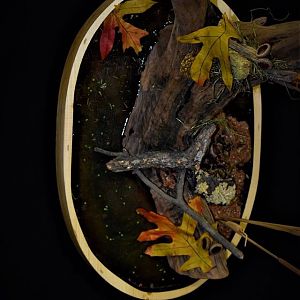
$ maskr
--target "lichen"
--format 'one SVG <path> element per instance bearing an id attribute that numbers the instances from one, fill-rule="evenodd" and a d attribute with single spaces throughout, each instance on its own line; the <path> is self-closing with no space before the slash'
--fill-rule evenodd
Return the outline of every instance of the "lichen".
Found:
<path id="1" fill-rule="evenodd" d="M 216 204 L 220 204 L 227 205 L 234 199 L 236 192 L 236 187 L 235 185 L 231 186 L 226 182 L 222 182 L 216 187 L 212 193 L 212 194 L 207 197 L 206 196 L 206 201 L 210 203 Z"/>
<path id="2" fill-rule="evenodd" d="M 201 194 L 206 193 L 207 193 L 207 191 L 209 187 L 207 183 L 205 182 L 201 182 L 201 184 L 200 182 L 198 186 L 197 184 L 197 192 Z"/>
<path id="3" fill-rule="evenodd" d="M 219 178 L 212 176 L 207 172 L 202 170 L 198 170 L 196 174 L 196 182 L 197 180 L 196 188 L 196 192 L 204 197 L 208 203 L 227 205 L 231 203 L 231 201 L 235 198 L 236 194 L 236 186 L 234 183 L 229 184 L 227 179 L 227 182 Z"/>
<path id="4" fill-rule="evenodd" d="M 193 63 L 195 59 L 195 55 L 192 51 L 191 53 L 187 53 L 187 54 L 183 59 L 181 62 L 180 68 L 180 72 L 186 76 L 186 77 L 190 77 L 190 70 Z"/>

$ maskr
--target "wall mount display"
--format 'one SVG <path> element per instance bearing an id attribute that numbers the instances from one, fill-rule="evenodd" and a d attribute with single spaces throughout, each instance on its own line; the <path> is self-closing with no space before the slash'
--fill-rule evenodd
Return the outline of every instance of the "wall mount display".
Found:
<path id="1" fill-rule="evenodd" d="M 60 89 L 57 120 L 57 180 L 63 214 L 70 234 L 80 253 L 102 278 L 119 290 L 133 297 L 144 299 L 170 299 L 180 297 L 197 289 L 209 279 L 221 279 L 231 275 L 226 261 L 232 254 L 240 260 L 244 254 L 237 247 L 242 238 L 247 238 L 245 231 L 253 208 L 259 177 L 262 119 L 260 83 L 272 81 L 299 93 L 299 57 L 293 36 L 300 31 L 298 21 L 266 26 L 266 17 L 255 18 L 250 22 L 239 21 L 238 17 L 224 1 L 220 0 L 163 0 L 107 0 L 91 15 L 78 34 L 71 48 L 65 65 Z M 261 222 L 263 226 L 299 234 L 299 228 Z M 284 265 L 299 275 L 299 269 L 282 260 Z"/>

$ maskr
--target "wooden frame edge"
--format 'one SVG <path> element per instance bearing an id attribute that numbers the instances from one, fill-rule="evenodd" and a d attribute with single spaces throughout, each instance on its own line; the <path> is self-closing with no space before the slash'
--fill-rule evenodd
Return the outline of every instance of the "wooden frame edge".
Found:
<path id="1" fill-rule="evenodd" d="M 174 290 L 162 292 L 144 292 L 132 286 L 117 276 L 104 266 L 95 256 L 88 245 L 81 228 L 74 207 L 71 188 L 72 137 L 73 131 L 73 111 L 74 95 L 77 78 L 83 56 L 93 36 L 108 14 L 113 10 L 114 6 L 122 2 L 122 0 L 107 0 L 95 11 L 83 26 L 76 37 L 72 45 L 67 58 L 62 76 L 58 99 L 57 116 L 56 143 L 56 165 L 57 183 L 61 207 L 65 222 L 72 240 L 81 254 L 102 278 L 119 290 L 133 297 L 141 299 L 173 299 L 187 294 L 195 290 L 208 280 L 201 279 L 186 287 Z M 261 139 L 261 101 L 260 86 L 253 88 L 254 118 L 254 137 L 253 166 L 251 182 L 245 207 L 243 213 L 243 218 L 249 218 L 253 207 L 258 183 L 260 159 Z M 227 16 L 232 19 L 238 19 L 234 13 L 223 0 L 213 0 L 222 12 L 226 12 Z M 239 242 L 241 237 L 235 234 L 232 241 L 236 246 Z M 241 224 L 245 228 L 246 224 Z"/>

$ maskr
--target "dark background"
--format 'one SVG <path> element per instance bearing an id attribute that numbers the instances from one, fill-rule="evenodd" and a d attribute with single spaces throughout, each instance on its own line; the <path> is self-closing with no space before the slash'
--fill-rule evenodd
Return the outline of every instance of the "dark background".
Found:
<path id="1" fill-rule="evenodd" d="M 102 1 L 98 0 L 68 0 L 62 1 L 52 0 L 26 3 L 13 1 L 5 7 L 1 4 L 1 118 L 1 195 L 0 236 L 1 262 L 0 299 L 131 299 L 109 285 L 84 261 L 74 246 L 67 232 L 60 209 L 56 185 L 55 164 L 55 146 L 56 108 L 60 79 L 69 48 L 77 33 L 85 21 Z M 284 88 L 268 84 L 263 86 L 263 131 L 260 181 L 252 218 L 274 222 L 300 226 L 300 198 L 299 194 L 300 182 L 300 101 L 290 100 Z M 242 262 L 232 257 L 229 261 L 230 276 L 226 279 L 218 281 L 210 281 L 196 291 L 181 299 L 262 299 L 277 299 L 291 295 L 299 295 L 299 278 L 262 252 L 249 245 L 244 250 L 245 258 Z M 248 229 L 248 235 L 279 255 L 300 267 L 300 247 L 299 238 L 260 228 L 255 228 L 250 225 Z M 228 2 L 242 20 L 250 19 L 249 9 L 260 7 L 270 7 L 275 17 L 282 18 L 289 12 L 289 20 L 300 19 L 300 14 L 296 0 L 274 1 L 238 1 Z"/>

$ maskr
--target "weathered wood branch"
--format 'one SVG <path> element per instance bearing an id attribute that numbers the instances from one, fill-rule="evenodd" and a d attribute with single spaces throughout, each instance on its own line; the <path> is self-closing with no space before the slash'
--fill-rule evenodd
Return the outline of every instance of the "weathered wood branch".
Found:
<path id="1" fill-rule="evenodd" d="M 174 26 L 165 28 L 162 32 L 160 40 L 154 48 L 149 57 L 141 79 L 141 89 L 134 109 L 128 123 L 123 142 L 124 147 L 131 153 L 140 153 L 146 150 L 158 150 L 175 147 L 182 150 L 187 146 L 184 141 L 185 137 L 198 122 L 210 119 L 222 110 L 224 106 L 239 93 L 240 90 L 226 91 L 222 82 L 215 84 L 207 82 L 204 87 L 200 87 L 180 73 L 180 62 L 187 53 L 195 51 L 197 45 L 177 44 L 176 39 L 180 26 L 175 22 Z M 287 58 L 286 62 L 289 67 L 286 71 L 276 69 L 264 70 L 265 76 L 261 78 L 254 78 L 251 84 L 255 85 L 268 80 L 290 84 L 298 74 L 291 68 L 295 62 L 299 62 L 299 57 L 292 55 L 293 62 Z M 270 41 L 263 37 L 270 31 L 274 32 L 274 27 L 270 26 L 262 26 L 255 23 L 247 26 L 243 22 L 240 29 L 243 35 L 249 36 L 249 26 L 254 26 L 257 35 L 262 37 L 258 42 L 270 42 L 272 56 L 279 51 L 278 45 L 274 53 L 274 38 Z M 269 58 L 259 58 L 256 54 L 256 49 L 243 45 L 231 40 L 229 46 L 254 63 L 258 64 L 266 61 L 270 62 Z M 195 13 L 191 11 L 185 12 L 178 11 L 176 15 L 184 14 L 187 23 L 191 23 L 186 19 L 194 17 Z M 282 59 L 287 56 L 283 53 L 277 57 Z M 215 102 L 216 94 L 221 96 Z M 297 28 L 298 24 L 292 23 L 293 27 Z M 190 32 L 197 28 L 189 28 Z"/>
<path id="2" fill-rule="evenodd" d="M 125 137 L 123 140 L 123 146 L 131 154 L 136 154 L 151 150 L 164 150 L 175 146 L 177 138 L 177 132 L 181 124 L 176 119 L 178 112 L 185 102 L 192 86 L 193 82 L 180 73 L 180 64 L 186 54 L 196 50 L 199 46 L 177 43 L 177 36 L 194 31 L 204 26 L 206 16 L 207 0 L 172 0 L 175 14 L 175 21 L 173 26 L 169 26 L 160 32 L 160 38 L 148 57 L 145 68 L 141 77 L 141 87 L 137 98 L 135 107 L 132 112 L 125 131 Z M 182 150 L 184 147 L 177 147 Z"/>
<path id="3" fill-rule="evenodd" d="M 188 149 L 184 151 L 154 152 L 147 152 L 131 156 L 129 155 L 124 155 L 124 153 L 112 160 L 107 163 L 107 168 L 114 172 L 121 172 L 140 169 L 151 168 L 191 168 L 196 162 L 200 163 L 210 144 L 211 137 L 215 131 L 216 127 L 213 123 L 204 127 L 196 137 L 193 143 Z M 98 152 L 104 152 L 98 149 Z"/>
<path id="4" fill-rule="evenodd" d="M 300 54 L 300 21 L 294 21 L 268 26 L 263 26 L 254 22 L 239 22 L 239 28 L 243 36 L 254 42 L 259 44 L 268 43 L 271 45 L 271 55 L 275 58 L 284 60 L 288 62 L 291 67 L 295 66 L 298 61 L 299 64 Z"/>

